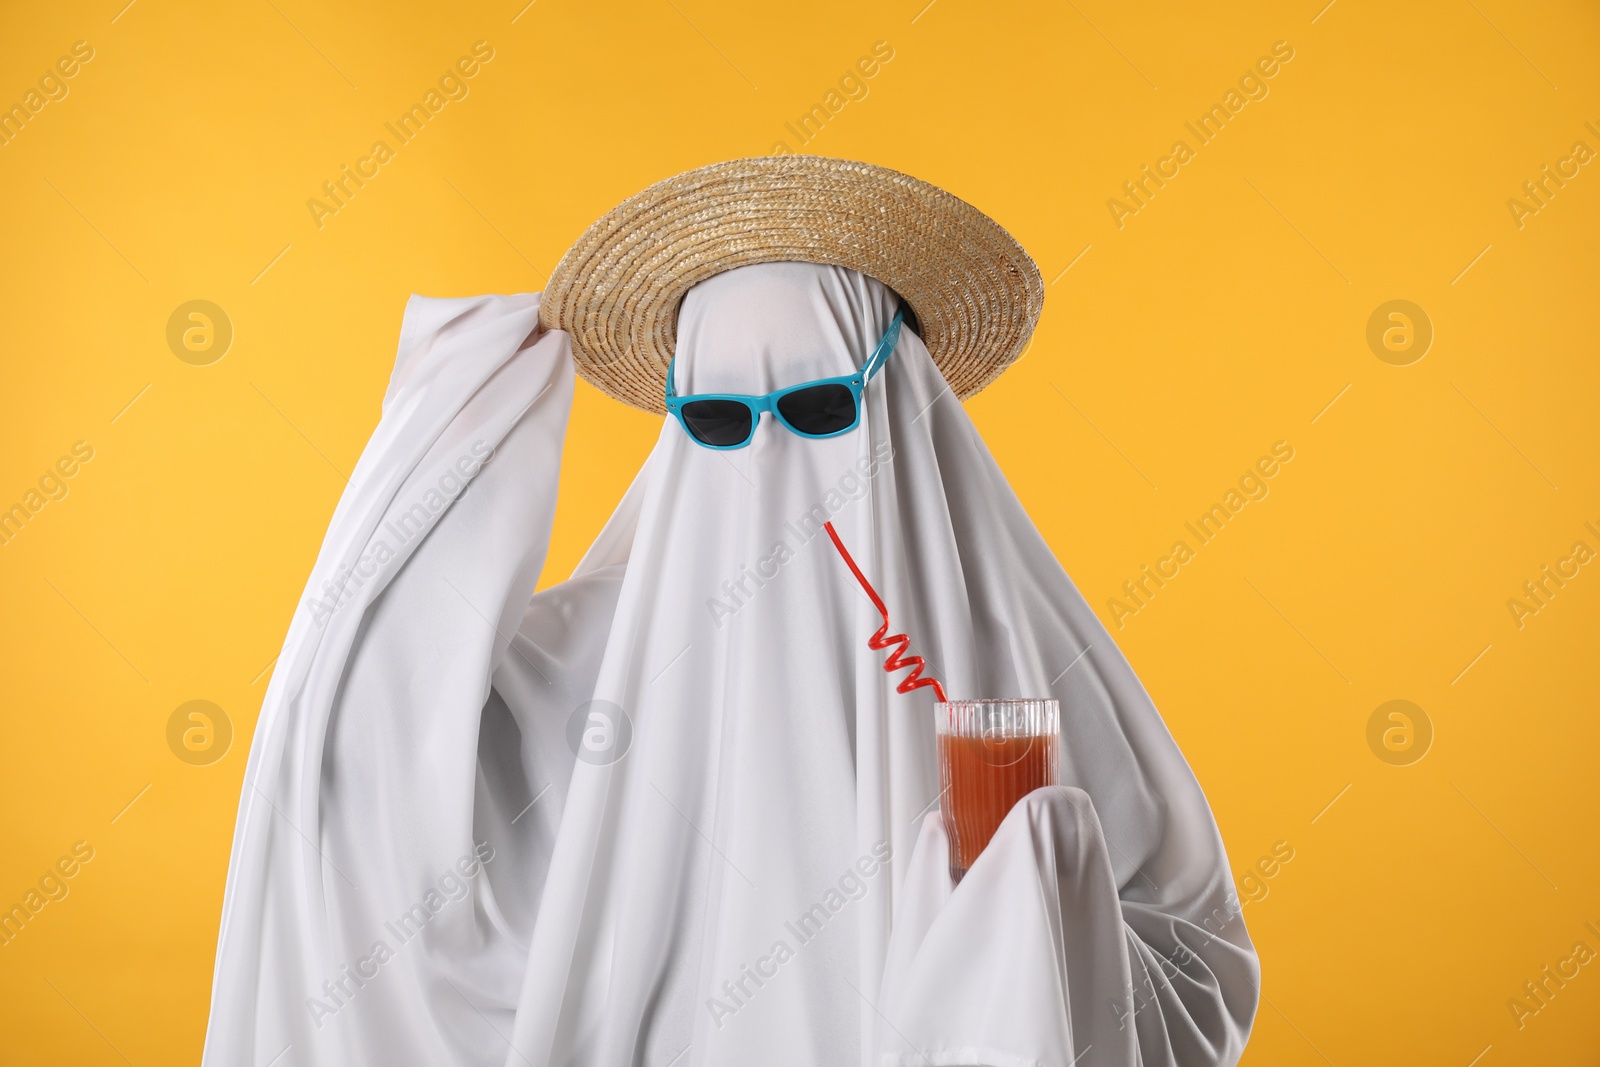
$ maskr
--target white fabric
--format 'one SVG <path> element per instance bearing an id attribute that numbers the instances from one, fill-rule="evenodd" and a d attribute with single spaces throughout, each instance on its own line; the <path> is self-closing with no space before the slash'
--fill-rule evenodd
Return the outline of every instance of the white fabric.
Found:
<path id="1" fill-rule="evenodd" d="M 764 419 L 748 449 L 721 453 L 695 446 L 671 419 L 624 500 L 571 579 L 533 595 L 548 536 L 573 373 L 566 334 L 537 332 L 537 295 L 411 301 L 383 418 L 342 499 L 268 693 L 251 751 L 224 908 L 205 1064 L 566 1065 L 1174 1065 L 1233 1064 L 1255 1012 L 1258 973 L 1215 825 L 1201 790 L 1132 671 L 1044 544 L 912 330 L 867 389 L 861 427 L 832 440 L 805 440 Z M 678 391 L 754 393 L 851 371 L 865 359 L 895 311 L 892 292 L 843 268 L 770 263 L 723 273 L 689 291 L 679 317 Z M 880 622 L 820 528 L 829 519 L 952 696 L 1058 696 L 1063 706 L 1062 784 L 1019 804 L 961 885 L 951 888 L 937 798 L 930 689 L 900 695 L 866 640 Z"/>

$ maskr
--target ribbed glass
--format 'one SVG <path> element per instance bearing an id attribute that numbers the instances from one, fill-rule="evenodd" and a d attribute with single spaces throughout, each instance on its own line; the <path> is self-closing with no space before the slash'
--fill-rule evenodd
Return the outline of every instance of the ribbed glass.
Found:
<path id="1" fill-rule="evenodd" d="M 949 842 L 951 878 L 958 883 L 993 836 L 1004 817 L 1023 796 L 1037 788 L 1057 784 L 1060 747 L 1060 713 L 1057 699 L 961 700 L 935 703 L 936 733 L 941 779 L 941 808 Z"/>

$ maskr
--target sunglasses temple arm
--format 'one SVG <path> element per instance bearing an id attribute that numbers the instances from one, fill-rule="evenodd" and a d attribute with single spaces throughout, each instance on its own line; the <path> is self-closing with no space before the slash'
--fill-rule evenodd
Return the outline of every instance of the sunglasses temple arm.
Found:
<path id="1" fill-rule="evenodd" d="M 902 308 L 897 313 L 863 369 L 863 380 L 870 380 L 886 362 L 896 345 L 904 316 L 904 312 Z"/>

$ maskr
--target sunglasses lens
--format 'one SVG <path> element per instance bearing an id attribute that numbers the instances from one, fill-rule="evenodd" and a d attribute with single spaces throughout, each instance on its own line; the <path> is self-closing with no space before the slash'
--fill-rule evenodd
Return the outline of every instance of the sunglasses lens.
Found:
<path id="1" fill-rule="evenodd" d="M 751 436 L 753 421 L 751 409 L 743 403 L 726 400 L 696 400 L 685 403 L 681 409 L 684 424 L 692 436 L 703 444 L 719 447 L 727 447 L 742 444 Z"/>
<path id="2" fill-rule="evenodd" d="M 854 394 L 848 387 L 838 384 L 826 384 L 799 390 L 787 394 L 777 401 L 778 412 L 792 428 L 804 435 L 824 436 L 847 430 L 856 420 L 857 414 Z"/>

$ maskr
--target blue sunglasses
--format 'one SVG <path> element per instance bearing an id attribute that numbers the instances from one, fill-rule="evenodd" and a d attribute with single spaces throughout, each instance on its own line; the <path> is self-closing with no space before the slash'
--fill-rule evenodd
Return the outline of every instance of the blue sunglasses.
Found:
<path id="1" fill-rule="evenodd" d="M 759 396 L 735 394 L 697 394 L 678 398 L 674 388 L 675 358 L 669 366 L 665 395 L 666 406 L 692 440 L 704 447 L 719 450 L 735 450 L 749 445 L 762 412 L 769 412 L 792 433 L 821 440 L 852 431 L 859 423 L 861 395 L 865 384 L 883 367 L 896 344 L 904 313 L 899 310 L 865 365 L 854 374 L 806 382 Z"/>

